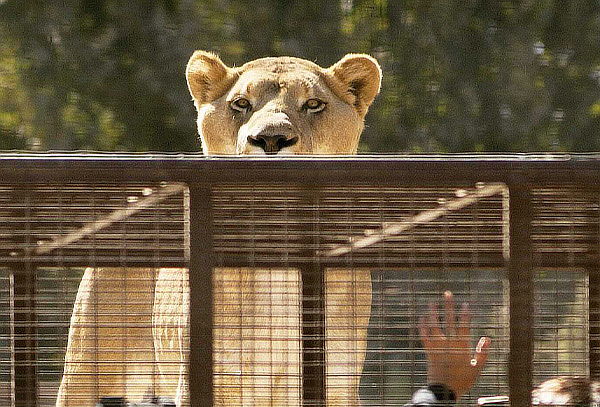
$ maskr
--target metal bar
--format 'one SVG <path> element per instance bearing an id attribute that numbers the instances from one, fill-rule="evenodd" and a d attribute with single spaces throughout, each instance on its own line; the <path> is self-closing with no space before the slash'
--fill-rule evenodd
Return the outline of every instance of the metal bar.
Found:
<path id="1" fill-rule="evenodd" d="M 200 185 L 194 185 L 189 187 L 190 235 L 190 258 L 189 275 L 190 297 L 190 328 L 189 383 L 190 407 L 211 407 L 213 402 L 213 276 L 214 258 L 212 236 L 212 217 L 211 190 L 210 186 Z"/>
<path id="2" fill-rule="evenodd" d="M 510 210 L 509 233 L 510 249 L 509 272 L 508 276 L 510 297 L 510 351 L 508 365 L 508 379 L 510 391 L 510 401 L 512 407 L 530 407 L 531 400 L 534 334 L 534 309 L 533 304 L 534 292 L 533 275 L 532 223 L 533 215 L 532 198 L 530 190 L 520 184 L 519 186 L 509 185 L 509 204 Z"/>
<path id="3" fill-rule="evenodd" d="M 595 267 L 589 267 L 588 270 L 588 290 L 589 307 L 588 311 L 589 335 L 589 370 L 590 378 L 596 380 L 600 379 L 600 268 L 597 263 Z"/>
<path id="4" fill-rule="evenodd" d="M 302 406 L 326 406 L 326 371 L 325 340 L 326 334 L 325 327 L 326 323 L 325 316 L 325 270 L 317 253 L 319 248 L 320 234 L 318 221 L 320 216 L 317 210 L 309 210 L 304 217 L 305 221 L 304 227 L 307 233 L 303 239 L 304 248 L 300 254 L 301 258 L 308 262 L 300 267 L 302 286 L 302 387 Z M 302 197 L 307 208 L 318 208 L 320 196 L 319 191 L 313 187 L 306 186 L 308 193 Z"/>
<path id="5" fill-rule="evenodd" d="M 390 254 L 389 258 L 381 258 L 374 255 L 359 256 L 355 255 L 352 259 L 353 266 L 363 268 L 371 268 L 376 261 L 378 270 L 383 267 L 396 268 L 429 268 L 436 269 L 440 263 L 436 258 L 425 257 L 408 260 L 406 255 L 396 253 L 395 255 Z M 188 264 L 184 259 L 163 259 L 155 260 L 149 257 L 127 259 L 126 263 L 108 255 L 104 255 L 94 260 L 94 264 L 98 267 L 121 267 L 125 264 L 130 267 L 167 268 L 186 268 Z M 594 261 L 599 261 L 597 257 L 591 258 L 583 254 L 573 262 L 571 253 L 544 253 L 544 255 L 534 254 L 535 264 L 540 267 L 551 268 L 579 267 L 586 268 L 595 267 L 590 264 Z M 255 267 L 270 268 L 280 266 L 282 261 L 272 258 L 252 258 L 252 256 L 220 254 L 219 264 L 223 267 Z M 500 252 L 489 253 L 481 252 L 478 261 L 478 267 L 504 267 L 505 263 Z M 62 258 L 60 264 L 65 267 L 84 268 L 90 266 L 89 255 L 72 256 L 68 254 L 69 258 Z M 457 259 L 447 263 L 446 267 L 464 268 L 473 266 L 472 260 L 458 253 L 450 253 L 447 257 Z M 56 257 L 45 256 L 40 258 L 34 257 L 30 258 L 30 264 L 38 268 L 47 267 L 54 267 L 58 265 Z M 321 267 L 339 267 L 347 265 L 348 261 L 346 257 L 321 259 Z M 312 262 L 307 259 L 292 259 L 285 262 L 286 266 L 301 268 Z M 12 267 L 21 263 L 22 259 L 5 257 L 0 259 L 0 263 L 7 267 Z"/>
<path id="6" fill-rule="evenodd" d="M 36 270 L 27 257 L 23 257 L 21 252 L 16 254 L 22 262 L 14 264 L 11 270 L 10 298 L 11 318 L 11 362 L 13 407 L 35 407 L 37 403 L 37 330 L 36 293 Z M 21 219 L 20 226 L 26 233 L 14 243 L 31 248 L 31 197 L 27 190 L 22 188 L 17 188 L 13 193 L 15 202 L 21 203 L 21 208 L 14 214 Z"/>
<path id="7" fill-rule="evenodd" d="M 37 403 L 37 386 L 36 345 L 37 331 L 35 297 L 35 269 L 26 264 L 12 268 L 11 281 L 10 303 L 11 313 L 11 371 L 13 379 L 13 407 L 35 407 Z"/>
<path id="8" fill-rule="evenodd" d="M 588 317 L 589 331 L 588 335 L 589 357 L 589 374 L 591 379 L 596 380 L 600 379 L 600 259 L 598 259 L 598 249 L 600 246 L 600 213 L 597 220 L 596 237 L 597 241 L 591 245 L 591 251 L 597 259 L 587 267 L 588 275 Z"/>
<path id="9" fill-rule="evenodd" d="M 439 267 L 440 262 L 434 258 L 417 258 L 411 263 L 405 254 L 396 254 L 396 258 L 392 255 L 388 258 L 381 259 L 374 255 L 359 257 L 353 257 L 352 261 L 353 267 L 371 268 L 376 261 L 378 270 L 383 267 L 396 268 L 435 268 Z M 129 267 L 168 268 L 186 268 L 188 264 L 182 259 L 161 259 L 155 262 L 151 258 L 129 259 L 125 262 L 116 260 L 107 256 L 102 256 L 93 262 L 98 267 L 121 267 L 125 265 Z M 535 263 L 540 267 L 551 268 L 579 267 L 590 268 L 590 259 L 586 259 L 584 255 L 577 262 L 569 261 L 570 253 L 547 253 L 543 256 L 538 255 L 534 256 Z M 223 253 L 218 263 L 223 267 L 254 267 L 269 268 L 281 266 L 281 261 L 274 259 L 252 259 L 251 255 L 245 256 L 236 256 L 226 257 Z M 478 259 L 477 265 L 482 268 L 499 267 L 504 267 L 505 263 L 500 253 L 493 253 L 489 256 L 484 252 Z M 86 259 L 82 256 L 62 259 L 60 265 L 65 267 L 84 268 L 89 266 L 89 255 Z M 58 265 L 56 258 L 45 257 L 41 259 L 31 258 L 31 265 L 39 268 L 46 267 L 54 267 Z M 473 262 L 465 257 L 447 263 L 445 267 L 454 267 L 458 269 L 469 267 L 473 267 Z M 335 259 L 329 259 L 320 262 L 322 267 L 340 267 L 348 264 L 348 260 L 343 257 Z M 300 259 L 296 260 L 286 260 L 286 266 L 301 268 L 312 262 Z M 3 266 L 12 267 L 22 262 L 16 258 L 3 258 L 0 262 Z M 461 255 L 450 253 L 448 257 Z"/>
<path id="10" fill-rule="evenodd" d="M 325 297 L 324 268 L 317 264 L 301 267 L 302 289 L 302 384 L 303 406 L 326 406 L 326 379 L 325 346 Z"/>
<path id="11" fill-rule="evenodd" d="M 378 259 L 375 255 L 367 256 L 363 258 L 352 258 L 352 266 L 360 268 L 374 268 L 379 269 L 388 267 L 394 269 L 408 269 L 413 270 L 415 267 L 435 269 L 439 267 L 441 261 L 431 258 L 420 260 L 418 258 L 411 263 L 407 258 L 410 253 L 398 253 L 396 258 L 391 257 L 388 259 Z M 276 267 L 282 264 L 274 259 L 258 259 L 254 260 L 249 256 L 226 258 L 224 256 L 220 258 L 219 264 L 223 267 L 250 267 L 271 268 Z M 478 267 L 485 268 L 505 267 L 505 262 L 501 256 L 501 254 L 497 254 L 488 261 L 479 258 Z M 328 259 L 319 263 L 322 268 L 347 267 L 348 263 L 348 258 L 344 257 L 336 259 Z M 312 262 L 308 259 L 289 260 L 286 259 L 285 263 L 286 267 L 308 268 Z M 445 268 L 449 268 L 453 267 L 464 270 L 467 267 L 473 267 L 473 262 L 465 257 L 462 261 L 448 262 Z M 557 267 L 566 265 L 566 263 L 558 263 Z M 405 259 L 400 258 L 405 255 Z M 377 263 L 376 267 L 373 265 Z"/>
<path id="12" fill-rule="evenodd" d="M 175 259 L 166 259 L 162 258 L 158 261 L 154 261 L 150 256 L 146 256 L 139 258 L 126 259 L 126 261 L 120 260 L 114 256 L 108 255 L 103 255 L 94 260 L 95 267 L 121 267 L 125 266 L 130 267 L 163 268 L 185 268 L 189 265 L 183 258 Z M 34 267 L 40 268 L 47 267 L 55 267 L 59 266 L 64 267 L 81 268 L 90 267 L 89 255 L 84 255 L 70 256 L 70 253 L 66 252 L 65 256 L 69 256 L 68 258 L 60 259 L 60 264 L 56 257 L 45 256 L 41 258 L 34 257 L 30 257 L 30 264 Z M 12 257 L 0 258 L 0 265 L 8 267 L 18 266 L 23 260 Z M 242 262 L 237 263 L 242 265 Z"/>
<path id="13" fill-rule="evenodd" d="M 381 184 L 426 185 L 439 184 L 442 174 L 445 182 L 509 182 L 516 172 L 526 171 L 530 182 L 542 185 L 555 185 L 561 183 L 580 184 L 597 189 L 600 175 L 600 155 L 517 155 L 499 156 L 489 155 L 453 156 L 427 156 L 340 157 L 244 158 L 234 157 L 202 158 L 197 156 L 181 155 L 174 157 L 170 155 L 108 155 L 102 156 L 51 154 L 24 156 L 0 154 L 0 171 L 2 182 L 63 182 L 68 178 L 71 182 L 136 181 L 161 181 L 195 183 L 201 173 L 203 182 L 253 182 L 257 179 L 276 179 L 304 183 L 306 179 L 325 185 L 338 184 L 342 182 L 365 182 Z M 513 179 L 513 184 L 520 181 Z"/>

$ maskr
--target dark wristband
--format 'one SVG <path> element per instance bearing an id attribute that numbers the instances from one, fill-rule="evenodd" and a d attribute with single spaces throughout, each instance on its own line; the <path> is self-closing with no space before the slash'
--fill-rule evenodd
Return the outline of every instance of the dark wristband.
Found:
<path id="1" fill-rule="evenodd" d="M 437 400 L 442 401 L 456 401 L 456 395 L 453 390 L 452 390 L 445 385 L 435 383 L 437 384 L 429 384 L 426 388 L 434 394 Z"/>

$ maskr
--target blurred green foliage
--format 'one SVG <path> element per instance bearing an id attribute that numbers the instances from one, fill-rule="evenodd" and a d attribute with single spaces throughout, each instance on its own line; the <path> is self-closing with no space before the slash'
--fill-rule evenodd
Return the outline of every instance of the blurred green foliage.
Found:
<path id="1" fill-rule="evenodd" d="M 194 49 L 216 50 L 229 65 L 239 65 L 254 58 L 273 55 L 295 55 L 328 66 L 348 52 L 367 52 L 378 58 L 384 69 L 383 91 L 368 115 L 361 151 L 380 152 L 547 151 L 600 151 L 600 2 L 596 0 L 426 0 L 286 0 L 172 0 L 127 2 L 112 0 L 66 0 L 58 2 L 27 0 L 0 0 L 0 149 L 59 149 L 196 151 L 198 147 L 195 128 L 195 113 L 184 80 L 184 66 Z"/>

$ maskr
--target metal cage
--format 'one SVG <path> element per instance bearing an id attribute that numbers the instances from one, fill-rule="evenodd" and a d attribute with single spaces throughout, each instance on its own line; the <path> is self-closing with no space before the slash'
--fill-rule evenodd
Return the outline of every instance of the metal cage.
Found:
<path id="1" fill-rule="evenodd" d="M 364 405 L 385 406 L 404 405 L 414 390 L 426 383 L 426 364 L 416 328 L 418 317 L 446 289 L 454 292 L 458 300 L 471 303 L 473 334 L 493 337 L 491 358 L 478 383 L 461 403 L 469 405 L 482 395 L 510 394 L 511 405 L 528 406 L 533 384 L 554 375 L 599 375 L 599 331 L 600 155 L 474 155 L 253 158 L 147 154 L 4 154 L 0 157 L 0 406 L 54 406 L 70 362 L 79 378 L 97 399 L 105 389 L 92 378 L 115 377 L 135 398 L 172 391 L 184 376 L 189 394 L 180 405 L 274 405 L 331 406 L 357 399 Z M 76 335 L 72 333 L 79 303 L 85 304 L 88 360 L 64 358 Z M 174 280 L 163 293 L 171 310 L 157 318 L 158 279 Z M 83 282 L 88 276 L 107 275 L 92 288 L 93 305 L 81 301 Z M 179 329 L 180 339 L 160 334 L 162 324 Z M 66 397 L 65 406 L 79 406 L 77 397 Z M 99 349 L 108 335 L 115 349 Z M 189 304 L 185 298 L 188 275 L 174 270 L 189 270 Z M 97 299 L 114 292 L 102 309 Z M 181 374 L 177 361 L 184 361 L 188 368 Z M 168 346 L 181 339 L 177 353 Z"/>

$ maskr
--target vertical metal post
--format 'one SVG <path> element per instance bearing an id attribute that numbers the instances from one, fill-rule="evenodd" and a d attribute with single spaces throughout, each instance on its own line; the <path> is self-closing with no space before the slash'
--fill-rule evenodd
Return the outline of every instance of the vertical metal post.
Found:
<path id="1" fill-rule="evenodd" d="M 308 187 L 304 198 L 307 209 L 306 216 L 304 246 L 303 255 L 305 263 L 301 269 L 302 293 L 302 392 L 303 406 L 326 406 L 326 368 L 325 345 L 326 330 L 325 307 L 325 269 L 320 263 L 316 253 L 319 247 L 320 238 L 318 204 L 318 190 Z"/>
<path id="2" fill-rule="evenodd" d="M 10 292 L 11 337 L 11 364 L 13 407 L 34 407 L 38 404 L 37 397 L 37 317 L 35 296 L 36 292 L 36 268 L 31 264 L 30 252 L 32 236 L 31 225 L 32 218 L 31 213 L 32 207 L 31 192 L 24 186 L 23 188 L 15 188 L 13 200 L 20 205 L 13 215 L 22 221 L 16 226 L 21 233 L 15 234 L 15 249 L 12 254 L 21 261 L 13 266 L 11 271 Z"/>
<path id="3" fill-rule="evenodd" d="M 11 277 L 10 307 L 11 315 L 11 369 L 13 380 L 13 407 L 35 407 L 37 403 L 37 366 L 36 359 L 37 322 L 35 302 L 35 270 L 26 260 L 24 263 L 13 267 Z"/>
<path id="4" fill-rule="evenodd" d="M 533 212 L 531 190 L 525 185 L 509 185 L 510 227 L 510 249 L 509 272 L 510 308 L 510 348 L 508 374 L 511 406 L 522 407 L 530 406 L 531 398 L 534 339 L 534 279 L 532 239 L 532 228 Z"/>
<path id="5" fill-rule="evenodd" d="M 325 406 L 326 395 L 325 336 L 325 299 L 324 268 L 317 264 L 308 264 L 301 269 L 302 287 L 302 388 L 303 406 Z"/>
<path id="6" fill-rule="evenodd" d="M 211 186 L 190 185 L 189 190 L 190 202 L 189 207 L 190 217 L 190 254 L 189 275 L 190 297 L 190 344 L 189 367 L 188 371 L 190 404 L 191 407 L 213 407 L 213 275 L 214 259 L 212 231 L 212 221 Z"/>
<path id="7" fill-rule="evenodd" d="M 588 266 L 588 298 L 589 302 L 588 307 L 589 339 L 589 370 L 590 378 L 594 380 L 600 379 L 600 268 L 598 264 L 598 260 L 595 260 L 595 264 Z"/>
<path id="8" fill-rule="evenodd" d="M 595 231 L 596 235 L 596 239 L 590 250 L 592 255 L 590 262 L 587 266 L 588 278 L 588 316 L 589 332 L 588 336 L 589 346 L 589 374 L 591 379 L 596 380 L 600 379 L 600 249 L 600 214 L 596 220 L 597 228 Z"/>

